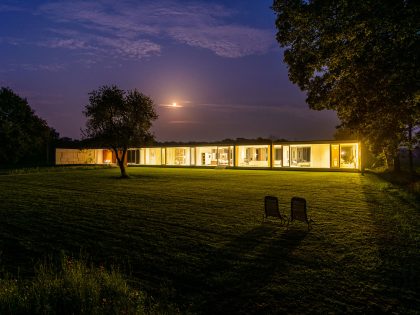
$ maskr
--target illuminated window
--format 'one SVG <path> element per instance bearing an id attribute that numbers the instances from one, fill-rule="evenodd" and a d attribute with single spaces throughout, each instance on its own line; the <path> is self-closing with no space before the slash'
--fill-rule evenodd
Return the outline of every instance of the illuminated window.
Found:
<path id="1" fill-rule="evenodd" d="M 190 148 L 188 147 L 177 147 L 175 148 L 167 148 L 166 151 L 166 165 L 180 165 L 189 166 L 190 164 Z"/>
<path id="2" fill-rule="evenodd" d="M 162 148 L 161 151 L 161 155 L 162 153 L 161 158 L 161 164 L 164 165 L 166 164 L 166 148 Z"/>
<path id="3" fill-rule="evenodd" d="M 283 155 L 282 146 L 280 145 L 274 145 L 273 148 L 273 166 L 276 167 L 282 167 L 282 163 Z"/>
<path id="4" fill-rule="evenodd" d="M 127 151 L 127 163 L 130 164 L 139 164 L 140 160 L 140 150 L 136 149 L 133 150 L 131 149 Z"/>
<path id="5" fill-rule="evenodd" d="M 339 168 L 340 156 L 340 152 L 339 145 L 333 144 L 335 145 L 331 145 L 331 168 Z"/>
<path id="6" fill-rule="evenodd" d="M 283 166 L 290 166 L 289 155 L 290 151 L 290 147 L 288 146 L 283 146 Z"/>
<path id="7" fill-rule="evenodd" d="M 197 147 L 196 150 L 196 165 L 199 166 L 216 166 L 218 165 L 217 160 L 217 146 L 210 146 L 208 147 Z"/>
<path id="8" fill-rule="evenodd" d="M 295 145 L 290 147 L 290 166 L 295 167 L 311 167 L 311 147 L 306 145 Z"/>
<path id="9" fill-rule="evenodd" d="M 253 146 L 237 146 L 238 152 L 238 166 L 251 167 L 268 167 L 269 165 L 268 157 L 269 147 L 268 145 L 257 145 Z"/>
<path id="10" fill-rule="evenodd" d="M 355 144 L 341 144 L 340 147 L 340 168 L 358 168 L 358 154 L 357 156 L 358 149 L 358 145 L 357 143 Z"/>
<path id="11" fill-rule="evenodd" d="M 145 151 L 145 164 L 148 165 L 161 165 L 161 148 L 146 148 Z"/>
<path id="12" fill-rule="evenodd" d="M 311 148 L 310 165 L 311 168 L 329 168 L 330 166 L 330 145 L 328 144 L 311 144 Z"/>
<path id="13" fill-rule="evenodd" d="M 233 147 L 218 147 L 218 165 L 229 166 L 233 165 L 232 157 L 233 153 Z"/>
<path id="14" fill-rule="evenodd" d="M 190 165 L 196 165 L 195 156 L 195 148 L 190 148 L 190 159 L 191 157 Z"/>
<path id="15" fill-rule="evenodd" d="M 186 149 L 184 148 L 176 148 L 175 151 L 175 164 L 178 165 L 186 165 L 186 155 L 187 157 Z"/>

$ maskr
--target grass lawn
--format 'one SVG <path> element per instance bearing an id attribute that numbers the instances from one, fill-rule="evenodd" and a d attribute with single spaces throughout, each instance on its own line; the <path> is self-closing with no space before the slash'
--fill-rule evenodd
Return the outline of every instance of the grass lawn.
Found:
<path id="1" fill-rule="evenodd" d="M 10 274 L 21 278 L 32 277 L 35 264 L 47 258 L 54 259 L 63 252 L 76 257 L 80 255 L 88 256 L 96 265 L 117 266 L 129 277 L 130 284 L 158 300 L 177 304 L 183 313 L 213 314 L 327 313 L 359 313 L 394 312 L 403 314 L 418 313 L 420 309 L 420 214 L 418 200 L 372 174 L 305 172 L 156 168 L 129 168 L 130 180 L 118 180 L 118 169 L 59 169 L 48 172 L 0 175 L 0 275 Z M 304 224 L 295 223 L 287 229 L 274 220 L 262 224 L 264 195 L 279 196 L 281 210 L 289 213 L 291 196 L 300 196 L 307 199 L 309 215 L 316 222 L 308 233 Z"/>

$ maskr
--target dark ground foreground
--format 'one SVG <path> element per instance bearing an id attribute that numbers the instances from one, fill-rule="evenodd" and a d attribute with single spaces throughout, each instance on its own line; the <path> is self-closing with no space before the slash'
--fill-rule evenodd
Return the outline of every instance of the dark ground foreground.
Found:
<path id="1" fill-rule="evenodd" d="M 54 260 L 63 254 L 88 257 L 97 265 L 116 266 L 128 277 L 130 284 L 163 303 L 176 303 L 183 313 L 215 314 L 326 313 L 385 313 L 418 314 L 420 307 L 420 212 L 418 200 L 372 174 L 298 172 L 139 168 L 129 168 L 130 180 L 119 180 L 117 169 L 61 169 L 29 173 L 0 175 L 0 276 L 7 274 L 25 279 L 33 275 L 34 265 L 48 257 Z M 300 196 L 307 199 L 310 215 L 316 223 L 308 233 L 304 224 L 296 223 L 287 229 L 275 221 L 262 223 L 264 195 L 279 196 L 281 210 L 289 213 L 291 196 Z"/>

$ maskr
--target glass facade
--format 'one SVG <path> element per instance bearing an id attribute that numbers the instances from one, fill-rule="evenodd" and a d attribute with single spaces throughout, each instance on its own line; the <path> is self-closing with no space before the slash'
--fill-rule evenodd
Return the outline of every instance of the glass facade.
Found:
<path id="1" fill-rule="evenodd" d="M 315 168 L 330 168 L 330 144 L 300 144 L 298 145 L 273 145 L 273 152 L 272 156 L 273 160 L 273 168 L 288 167 Z"/>
<path id="2" fill-rule="evenodd" d="M 217 146 L 212 146 L 210 147 L 197 147 L 195 151 L 196 151 L 196 166 L 216 166 L 218 165 L 217 152 Z"/>
<path id="3" fill-rule="evenodd" d="M 358 143 L 344 143 L 338 144 L 331 145 L 331 168 L 352 169 L 359 169 L 359 147 Z"/>
<path id="4" fill-rule="evenodd" d="M 283 167 L 287 167 L 290 166 L 290 146 L 286 145 L 284 145 L 283 148 Z"/>
<path id="5" fill-rule="evenodd" d="M 190 147 L 169 147 L 171 148 L 166 148 L 166 165 L 185 166 L 190 166 Z"/>
<path id="6" fill-rule="evenodd" d="M 353 169 L 358 168 L 358 144 L 340 144 L 340 168 L 344 168 Z"/>
<path id="7" fill-rule="evenodd" d="M 140 149 L 129 149 L 127 152 L 127 164 L 140 164 Z"/>
<path id="8" fill-rule="evenodd" d="M 274 145 L 273 148 L 273 158 L 272 156 L 273 163 L 273 167 L 282 167 L 283 165 L 282 160 L 283 162 L 283 154 L 282 145 Z"/>
<path id="9" fill-rule="evenodd" d="M 191 147 L 190 150 L 190 156 L 191 162 L 190 160 L 190 165 L 196 165 L 196 149 L 195 147 Z"/>
<path id="10" fill-rule="evenodd" d="M 145 162 L 143 163 L 146 165 L 161 165 L 162 163 L 162 157 L 161 159 L 162 153 L 161 154 L 162 150 L 161 148 L 147 148 L 143 150 L 145 155 L 144 158 Z"/>
<path id="11" fill-rule="evenodd" d="M 269 160 L 269 151 L 270 145 L 254 145 L 248 146 L 242 145 L 244 146 L 237 146 L 237 166 L 248 167 L 270 167 Z"/>
<path id="12" fill-rule="evenodd" d="M 311 167 L 314 168 L 329 168 L 330 166 L 330 144 L 312 144 L 311 147 Z"/>
<path id="13" fill-rule="evenodd" d="M 219 146 L 218 149 L 218 165 L 225 166 L 233 166 L 233 146 Z"/>
<path id="14" fill-rule="evenodd" d="M 340 166 L 340 153 L 339 144 L 334 144 L 332 145 L 331 146 L 331 168 L 339 168 Z"/>
<path id="15" fill-rule="evenodd" d="M 293 167 L 311 167 L 311 146 L 305 145 L 291 145 L 290 148 L 290 166 Z"/>
<path id="16" fill-rule="evenodd" d="M 221 145 L 193 146 L 167 147 L 132 148 L 127 151 L 126 159 L 127 165 L 158 165 L 210 167 L 225 166 L 229 167 L 282 168 L 344 169 L 356 170 L 361 168 L 361 155 L 359 142 L 341 142 L 335 141 L 320 143 L 277 143 L 273 144 Z M 103 164 L 116 163 L 115 155 L 111 150 L 103 149 L 86 149 L 82 150 L 68 149 L 56 149 L 56 158 L 57 164 L 80 164 L 89 163 Z"/>

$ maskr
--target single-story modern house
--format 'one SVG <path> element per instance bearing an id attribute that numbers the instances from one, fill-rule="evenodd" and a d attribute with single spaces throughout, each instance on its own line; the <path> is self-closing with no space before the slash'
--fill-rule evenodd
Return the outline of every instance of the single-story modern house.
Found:
<path id="1" fill-rule="evenodd" d="M 357 141 L 307 141 L 303 142 L 242 143 L 192 144 L 165 146 L 154 146 L 129 149 L 126 159 L 127 166 L 167 166 L 190 167 L 221 167 L 244 168 L 287 169 L 349 170 L 360 171 L 362 167 L 361 144 Z M 56 165 L 71 164 L 116 164 L 115 152 L 108 149 L 72 149 L 56 148 Z"/>

